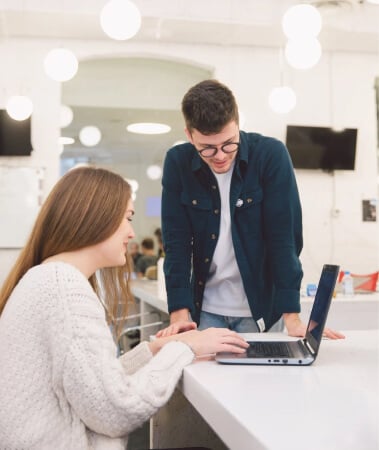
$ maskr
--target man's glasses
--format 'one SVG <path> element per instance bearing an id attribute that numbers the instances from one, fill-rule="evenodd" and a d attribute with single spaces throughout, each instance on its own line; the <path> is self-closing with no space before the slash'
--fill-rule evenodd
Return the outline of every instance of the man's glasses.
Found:
<path id="1" fill-rule="evenodd" d="M 227 154 L 236 152 L 239 149 L 240 143 L 232 142 L 224 144 L 220 147 L 222 152 L 223 152 Z M 218 147 L 211 146 L 207 146 L 209 147 L 206 147 L 201 150 L 197 150 L 200 155 L 206 158 L 209 158 L 215 156 L 218 150 Z"/>

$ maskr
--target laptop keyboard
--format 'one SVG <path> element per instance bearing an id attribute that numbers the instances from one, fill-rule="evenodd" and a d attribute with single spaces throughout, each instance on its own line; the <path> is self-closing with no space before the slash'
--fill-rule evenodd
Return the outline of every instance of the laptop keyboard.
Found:
<path id="1" fill-rule="evenodd" d="M 290 351 L 287 344 L 283 342 L 273 342 L 267 341 L 269 342 L 250 342 L 250 346 L 247 351 L 247 356 L 254 357 L 290 357 L 291 355 Z"/>

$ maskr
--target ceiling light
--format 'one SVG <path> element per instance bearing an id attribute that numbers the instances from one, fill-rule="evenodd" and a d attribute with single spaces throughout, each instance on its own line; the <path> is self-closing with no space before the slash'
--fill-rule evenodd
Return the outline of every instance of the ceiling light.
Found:
<path id="1" fill-rule="evenodd" d="M 317 9 L 313 6 L 308 4 L 298 4 L 289 8 L 284 15 L 282 21 L 282 27 L 285 34 L 289 39 L 300 39 L 304 37 L 317 37 L 321 30 L 322 26 L 322 20 L 321 15 Z"/>
<path id="2" fill-rule="evenodd" d="M 64 105 L 61 105 L 60 114 L 60 128 L 64 128 L 71 124 L 71 123 L 73 119 L 73 113 L 72 109 L 68 106 Z"/>
<path id="3" fill-rule="evenodd" d="M 127 131 L 134 133 L 143 134 L 162 134 L 167 133 L 171 131 L 171 127 L 169 125 L 158 123 L 135 123 L 127 126 Z"/>
<path id="4" fill-rule="evenodd" d="M 310 68 L 317 64 L 321 56 L 322 52 L 321 46 L 319 42 L 316 38 L 308 38 L 310 39 L 295 40 L 289 40 L 286 45 L 285 50 L 285 56 L 288 63 L 293 67 L 297 69 L 301 69 L 305 70 Z"/>
<path id="5" fill-rule="evenodd" d="M 75 141 L 75 139 L 71 137 L 60 136 L 58 139 L 58 144 L 61 145 L 70 145 L 74 143 Z"/>
<path id="6" fill-rule="evenodd" d="M 100 129 L 95 126 L 85 126 L 80 130 L 79 135 L 79 139 L 80 141 L 84 146 L 91 147 L 95 146 L 100 142 L 101 138 L 101 134 Z"/>
<path id="7" fill-rule="evenodd" d="M 146 172 L 149 179 L 153 180 L 157 180 L 161 177 L 162 171 L 161 167 L 158 165 L 152 165 L 148 167 Z"/>
<path id="8" fill-rule="evenodd" d="M 78 61 L 76 57 L 72 51 L 68 49 L 64 48 L 57 48 L 50 51 L 45 58 L 44 63 L 44 68 L 47 75 L 52 79 L 56 81 L 62 82 L 67 81 L 74 77 L 78 69 Z"/>
<path id="9" fill-rule="evenodd" d="M 8 101 L 6 105 L 6 110 L 9 116 L 13 119 L 19 121 L 23 121 L 31 116 L 33 110 L 33 106 L 32 102 L 28 97 L 24 96 L 12 96 Z"/>
<path id="10" fill-rule="evenodd" d="M 271 109 L 275 112 L 279 114 L 285 114 L 291 111 L 296 105 L 296 95 L 292 88 L 286 86 L 277 87 L 272 89 L 269 96 L 269 105 Z"/>
<path id="11" fill-rule="evenodd" d="M 100 23 L 103 30 L 110 38 L 117 40 L 124 40 L 132 38 L 138 31 L 141 25 L 141 15 L 135 4 L 128 0 L 110 0 L 103 8 L 100 15 Z"/>
<path id="12" fill-rule="evenodd" d="M 139 188 L 139 184 L 137 180 L 133 179 L 126 179 L 126 180 L 129 184 L 131 187 L 133 193 L 136 193 Z"/>

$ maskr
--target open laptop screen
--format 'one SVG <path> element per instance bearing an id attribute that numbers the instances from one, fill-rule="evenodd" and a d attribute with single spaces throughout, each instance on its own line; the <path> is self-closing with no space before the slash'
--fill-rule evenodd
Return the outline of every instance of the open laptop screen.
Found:
<path id="1" fill-rule="evenodd" d="M 317 354 L 323 333 L 335 286 L 339 270 L 339 266 L 331 265 L 324 265 L 320 279 L 314 303 L 308 324 L 306 335 L 306 339 L 312 348 L 314 353 Z"/>

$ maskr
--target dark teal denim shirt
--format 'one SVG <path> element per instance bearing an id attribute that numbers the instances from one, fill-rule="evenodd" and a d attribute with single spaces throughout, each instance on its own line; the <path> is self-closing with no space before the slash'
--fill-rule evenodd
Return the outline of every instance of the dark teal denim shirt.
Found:
<path id="1" fill-rule="evenodd" d="M 294 172 L 287 149 L 280 141 L 254 133 L 247 133 L 240 131 L 240 148 L 236 156 L 230 188 L 231 233 L 237 262 L 252 314 L 256 321 L 263 318 L 267 331 L 285 312 L 300 312 L 300 286 L 303 274 L 299 257 L 302 247 L 302 224 L 301 207 Z M 199 321 L 204 290 L 220 229 L 220 195 L 216 179 L 209 167 L 202 161 L 192 143 L 184 143 L 169 150 L 166 156 L 162 180 L 162 230 L 165 253 L 164 266 L 169 312 L 188 307 L 194 320 Z"/>

